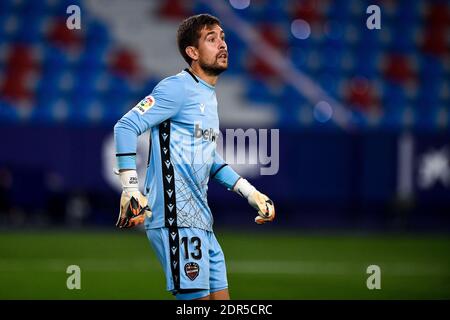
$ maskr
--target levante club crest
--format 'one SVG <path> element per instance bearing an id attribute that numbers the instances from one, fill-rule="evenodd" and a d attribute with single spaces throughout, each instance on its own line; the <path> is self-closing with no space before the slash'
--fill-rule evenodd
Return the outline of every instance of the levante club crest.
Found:
<path id="1" fill-rule="evenodd" d="M 184 267 L 185 272 L 188 278 L 192 281 L 193 281 L 197 278 L 200 269 L 198 264 L 194 262 L 188 262 Z"/>

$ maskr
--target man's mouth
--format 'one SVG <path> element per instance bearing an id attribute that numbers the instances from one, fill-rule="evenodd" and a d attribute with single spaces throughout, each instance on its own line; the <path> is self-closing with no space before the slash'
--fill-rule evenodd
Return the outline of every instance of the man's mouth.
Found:
<path id="1" fill-rule="evenodd" d="M 222 52 L 224 53 L 220 53 L 218 56 L 219 59 L 222 58 L 226 59 L 228 56 L 227 52 Z"/>

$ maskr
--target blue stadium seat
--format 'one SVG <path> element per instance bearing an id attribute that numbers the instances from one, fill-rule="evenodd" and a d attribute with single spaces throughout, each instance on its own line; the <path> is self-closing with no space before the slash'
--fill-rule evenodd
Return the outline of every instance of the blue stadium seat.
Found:
<path id="1" fill-rule="evenodd" d="M 34 44 L 43 40 L 43 37 L 41 33 L 41 28 L 43 20 L 42 16 L 34 15 L 30 15 L 29 17 L 23 18 L 23 16 L 20 22 L 18 29 L 14 34 L 12 38 L 13 41 L 20 43 Z"/>
<path id="2" fill-rule="evenodd" d="M 287 3 L 286 1 L 266 1 L 263 5 L 260 13 L 258 16 L 258 20 L 261 21 L 269 21 L 272 23 L 277 23 L 286 21 L 287 17 L 286 13 L 284 9 Z"/>
<path id="3" fill-rule="evenodd" d="M 86 46 L 90 47 L 91 48 L 95 47 L 102 48 L 106 48 L 108 44 L 110 41 L 109 34 L 105 26 L 97 21 L 93 21 L 88 24 L 87 28 L 87 33 L 85 38 Z"/>
<path id="4" fill-rule="evenodd" d="M 347 20 L 350 15 L 350 1 L 331 1 L 326 13 L 329 19 L 330 18 L 337 21 L 341 20 L 343 21 Z"/>
<path id="5" fill-rule="evenodd" d="M 321 46 L 321 47 L 319 51 L 321 60 L 323 61 L 322 66 L 323 69 L 333 71 L 339 71 L 341 70 L 341 66 L 344 49 L 344 47 L 340 45 L 329 45 L 326 43 Z"/>
<path id="6" fill-rule="evenodd" d="M 396 22 L 398 22 L 397 26 L 407 26 L 412 27 L 418 23 L 418 18 L 420 18 L 420 1 L 416 1 L 399 0 L 397 3 L 397 9 L 395 14 L 395 18 Z M 404 35 L 407 36 L 406 32 Z"/>
<path id="7" fill-rule="evenodd" d="M 352 122 L 352 126 L 353 124 L 356 128 L 363 129 L 368 125 L 368 115 L 363 112 L 359 110 L 352 110 L 351 116 Z"/>
<path id="8" fill-rule="evenodd" d="M 268 103 L 272 102 L 277 98 L 271 93 L 270 89 L 265 82 L 259 79 L 253 78 L 247 78 L 247 82 L 245 95 L 246 99 L 255 103 Z"/>
<path id="9" fill-rule="evenodd" d="M 309 106 L 310 104 L 303 95 L 300 94 L 296 89 L 289 85 L 286 85 L 283 91 L 279 97 L 277 97 L 276 101 L 278 105 L 282 106 L 282 111 L 281 109 L 279 121 L 285 126 L 294 128 L 298 126 L 300 113 L 301 108 L 307 105 Z"/>
<path id="10" fill-rule="evenodd" d="M 17 110 L 13 104 L 6 101 L 0 99 L 0 123 L 10 124 L 15 122 L 19 119 L 18 115 Z"/>
<path id="11" fill-rule="evenodd" d="M 380 56 L 378 52 L 369 51 L 361 50 L 355 53 L 353 62 L 354 68 L 353 67 L 354 73 L 365 77 L 371 79 L 375 77 L 380 74 L 380 70 L 378 68 L 378 60 Z"/>
<path id="12" fill-rule="evenodd" d="M 290 50 L 289 51 L 289 57 L 293 64 L 299 69 L 303 71 L 307 68 L 307 64 L 308 60 L 309 59 L 311 54 L 313 54 L 313 50 L 310 48 L 313 46 L 304 44 L 306 45 L 300 45 L 292 46 Z"/>
<path id="13" fill-rule="evenodd" d="M 402 123 L 406 105 L 407 101 L 406 97 L 405 90 L 402 86 L 386 81 L 383 88 L 382 106 L 384 111 L 384 114 L 382 120 L 385 126 L 396 128 L 395 127 Z"/>
<path id="14" fill-rule="evenodd" d="M 61 72 L 68 67 L 69 63 L 68 58 L 65 52 L 59 48 L 49 45 L 43 46 L 44 50 L 43 55 L 43 67 L 47 70 L 55 70 L 55 72 Z"/>
<path id="15" fill-rule="evenodd" d="M 339 98 L 339 89 L 340 85 L 343 80 L 342 76 L 340 71 L 329 71 L 325 70 L 321 72 L 320 72 L 317 77 L 315 79 L 326 92 L 335 98 Z"/>
<path id="16" fill-rule="evenodd" d="M 46 70 L 44 69 L 41 74 L 40 78 L 37 85 L 36 95 L 39 103 L 44 103 L 47 97 L 55 96 L 59 94 L 59 86 L 62 75 L 61 71 L 56 69 L 52 69 Z"/>
<path id="17" fill-rule="evenodd" d="M 75 79 L 75 83 L 73 89 L 73 91 L 80 95 L 85 96 L 94 96 L 97 92 L 96 85 L 97 79 L 98 81 L 99 74 L 96 69 L 80 69 L 74 74 L 76 75 Z"/>
<path id="18" fill-rule="evenodd" d="M 389 51 L 397 53 L 406 54 L 414 50 L 415 42 L 414 38 L 415 34 L 416 26 L 412 25 L 404 24 L 397 22 L 392 29 L 391 39 L 394 40 L 388 45 Z"/>
<path id="19" fill-rule="evenodd" d="M 436 79 L 440 78 L 443 74 L 444 72 L 444 68 L 442 63 L 438 58 L 428 55 L 422 55 L 419 61 L 420 65 L 420 77 L 424 79 L 427 81 L 431 79 Z"/>

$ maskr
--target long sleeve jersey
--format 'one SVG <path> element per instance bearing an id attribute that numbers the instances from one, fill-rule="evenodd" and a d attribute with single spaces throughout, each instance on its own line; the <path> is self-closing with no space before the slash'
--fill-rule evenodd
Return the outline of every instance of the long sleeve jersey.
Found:
<path id="1" fill-rule="evenodd" d="M 136 158 L 137 136 L 150 129 L 150 144 L 148 162 L 144 186 L 144 194 L 148 197 L 149 205 L 153 212 L 153 216 L 145 221 L 145 228 L 176 227 L 193 227 L 212 231 L 213 217 L 207 201 L 208 181 L 213 178 L 230 190 L 240 177 L 222 158 L 215 150 L 219 133 L 219 121 L 215 88 L 186 70 L 165 79 L 155 87 L 151 94 L 143 99 L 117 122 L 114 129 L 117 162 L 119 169 L 136 169 Z"/>

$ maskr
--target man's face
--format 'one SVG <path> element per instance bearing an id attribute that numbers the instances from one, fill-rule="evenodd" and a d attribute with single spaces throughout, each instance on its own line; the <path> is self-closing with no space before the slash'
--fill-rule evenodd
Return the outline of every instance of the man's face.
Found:
<path id="1" fill-rule="evenodd" d="M 206 27 L 201 30 L 201 35 L 198 41 L 199 63 L 200 66 L 207 74 L 217 76 L 228 68 L 228 57 L 227 46 L 225 42 L 225 38 L 224 33 L 221 27 L 215 24 L 214 26 Z"/>

